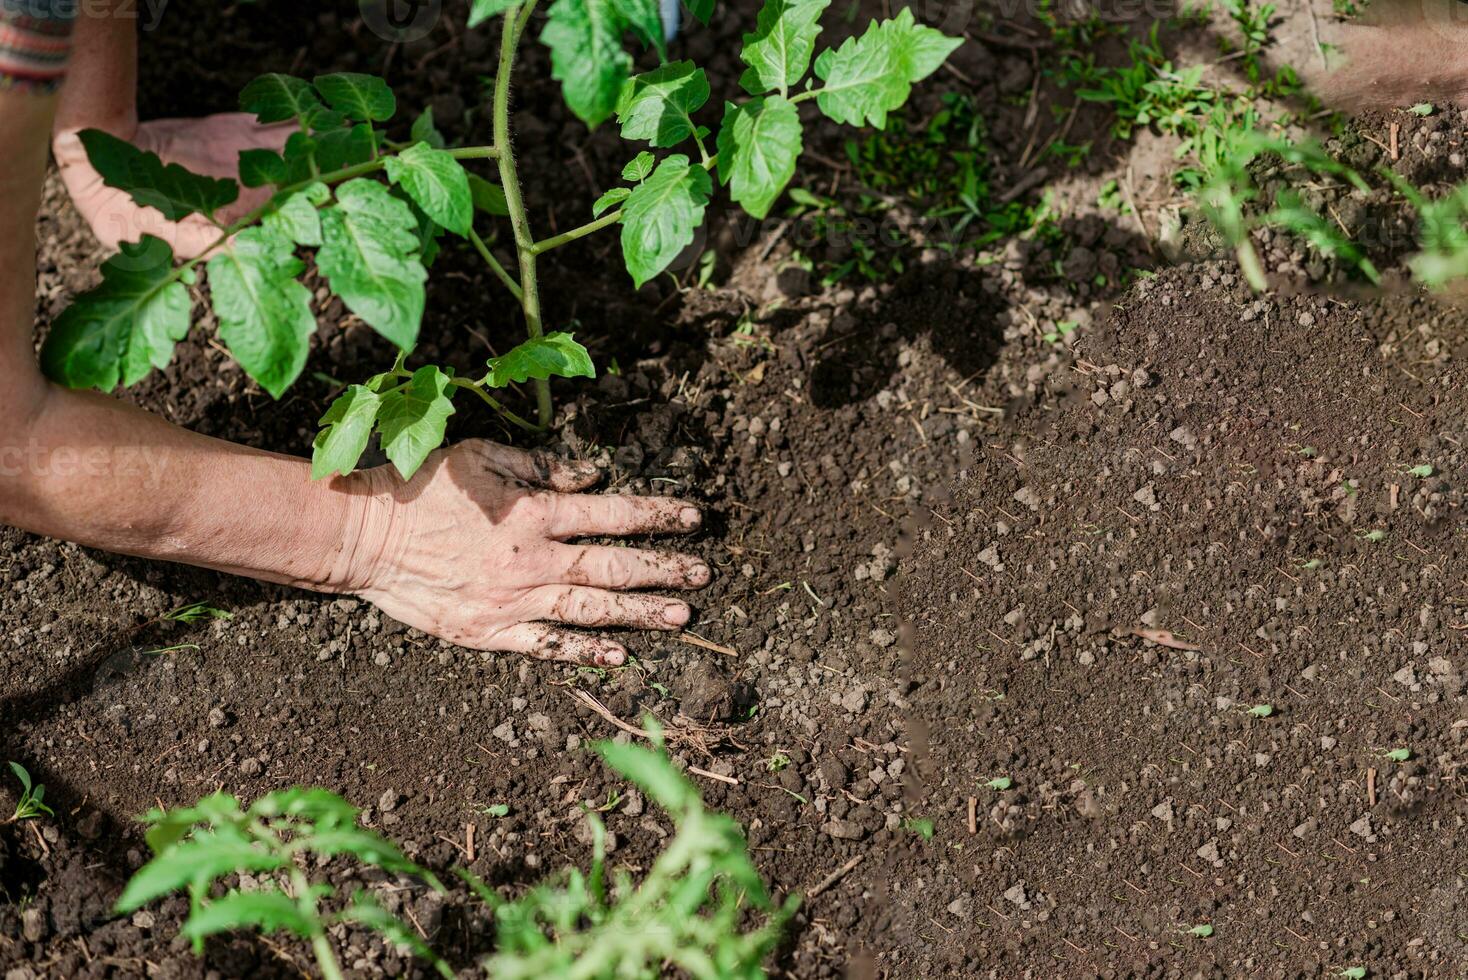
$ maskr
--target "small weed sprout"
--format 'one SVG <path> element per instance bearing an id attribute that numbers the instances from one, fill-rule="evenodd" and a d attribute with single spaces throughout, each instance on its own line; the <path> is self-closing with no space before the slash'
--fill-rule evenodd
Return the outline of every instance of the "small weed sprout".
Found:
<path id="1" fill-rule="evenodd" d="M 1386 751 L 1381 751 L 1381 758 L 1400 763 L 1408 761 L 1412 756 L 1412 749 L 1405 747 L 1401 747 Z"/>
<path id="2" fill-rule="evenodd" d="M 1434 475 L 1434 467 L 1430 464 L 1422 464 L 1411 468 L 1407 471 L 1409 475 L 1424 479 L 1429 478 Z"/>
<path id="3" fill-rule="evenodd" d="M 1185 934 L 1197 938 L 1208 938 L 1214 935 L 1214 927 L 1210 924 L 1198 924 L 1184 930 Z"/>
<path id="4" fill-rule="evenodd" d="M 1375 529 L 1361 533 L 1358 537 L 1362 540 L 1372 543 L 1378 543 L 1384 540 L 1387 536 L 1387 531 L 1380 529 Z"/>
<path id="5" fill-rule="evenodd" d="M 1339 970 L 1333 975 L 1343 978 L 1343 980 L 1364 980 L 1367 976 L 1367 969 L 1362 966 L 1354 966 Z"/>
<path id="6" fill-rule="evenodd" d="M 1257 718 L 1269 718 L 1274 712 L 1274 707 L 1270 704 L 1265 703 L 1256 705 L 1248 709 L 1247 713 L 1251 716 Z"/>
<path id="7" fill-rule="evenodd" d="M 54 816 L 54 811 L 44 803 L 44 785 L 38 784 L 32 785 L 31 777 L 27 770 L 17 762 L 11 761 L 9 766 L 21 785 L 22 790 L 14 813 L 5 823 L 15 823 L 23 820 L 38 818 L 42 813 Z"/>
<path id="8" fill-rule="evenodd" d="M 475 808 L 475 811 L 483 815 L 498 818 L 506 817 L 510 811 L 510 806 L 505 803 L 497 803 L 488 805 L 481 805 Z"/>
<path id="9" fill-rule="evenodd" d="M 183 606 L 164 614 L 161 618 L 165 621 L 193 624 L 205 620 L 229 620 L 234 618 L 234 614 L 200 601 Z"/>
<path id="10" fill-rule="evenodd" d="M 766 765 L 768 771 L 777 773 L 783 771 L 791 765 L 791 761 L 788 756 L 780 752 L 776 752 L 767 760 Z"/>
<path id="11" fill-rule="evenodd" d="M 983 784 L 985 788 L 1000 791 L 1004 791 L 1010 789 L 1012 785 L 1012 778 L 1005 776 L 998 776 L 990 779 Z"/>
<path id="12" fill-rule="evenodd" d="M 928 818 L 908 818 L 903 823 L 904 829 L 919 835 L 925 840 L 932 840 L 935 832 L 934 822 Z"/>

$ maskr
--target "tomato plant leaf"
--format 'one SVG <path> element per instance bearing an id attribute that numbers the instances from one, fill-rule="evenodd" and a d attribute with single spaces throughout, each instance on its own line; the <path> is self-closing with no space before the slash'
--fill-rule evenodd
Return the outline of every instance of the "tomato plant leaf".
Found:
<path id="1" fill-rule="evenodd" d="M 691 116 L 709 100 L 710 88 L 705 72 L 689 60 L 666 65 L 654 71 L 630 78 L 623 87 L 616 110 L 623 139 L 649 141 L 655 147 L 674 147 L 696 132 Z"/>
<path id="2" fill-rule="evenodd" d="M 661 60 L 666 60 L 667 54 L 665 29 L 661 13 L 659 0 L 611 0 L 624 21 L 643 42 L 652 46 L 657 50 Z"/>
<path id="3" fill-rule="evenodd" d="M 740 57 L 748 67 L 741 77 L 740 84 L 750 95 L 761 95 L 777 89 L 783 96 L 803 78 L 809 68 L 816 40 L 821 30 L 819 19 L 831 0 L 768 0 L 757 16 L 756 31 L 744 35 Z"/>
<path id="4" fill-rule="evenodd" d="M 241 185 L 250 188 L 284 184 L 288 182 L 288 171 L 286 163 L 282 155 L 272 150 L 261 148 L 252 148 L 240 151 L 238 167 Z"/>
<path id="5" fill-rule="evenodd" d="M 687 0 L 686 5 L 691 13 L 705 26 L 709 24 L 716 5 L 716 0 Z"/>
<path id="6" fill-rule="evenodd" d="M 731 186 L 731 197 L 754 217 L 763 219 L 794 175 L 798 158 L 803 148 L 803 131 L 797 106 L 780 95 L 752 99 L 742 105 L 728 104 L 718 140 L 719 170 L 722 180 Z"/>
<path id="7" fill-rule="evenodd" d="M 454 411 L 451 400 L 453 390 L 450 377 L 435 366 L 430 365 L 417 369 L 405 387 L 382 394 L 378 413 L 378 424 L 383 450 L 405 480 L 410 479 L 431 452 L 442 444 L 448 418 Z"/>
<path id="8" fill-rule="evenodd" d="M 712 188 L 709 173 L 700 166 L 691 166 L 687 156 L 674 155 L 664 159 L 653 174 L 633 191 L 625 205 L 621 240 L 626 267 L 639 288 L 667 268 L 693 240 L 696 229 L 701 225 Z"/>
<path id="9" fill-rule="evenodd" d="M 295 786 L 273 792 L 256 799 L 249 808 L 249 817 L 274 817 L 280 815 L 305 818 L 317 823 L 329 825 L 354 823 L 359 813 L 358 809 L 336 794 L 322 788 Z"/>
<path id="10" fill-rule="evenodd" d="M 593 216 L 598 217 L 611 208 L 624 201 L 632 194 L 632 189 L 625 187 L 615 187 L 604 193 L 593 205 Z"/>
<path id="11" fill-rule="evenodd" d="M 562 83 L 565 101 L 575 115 L 593 129 L 614 114 L 624 81 L 630 74 L 632 59 L 623 49 L 621 39 L 626 23 L 613 0 L 557 0 L 549 9 L 548 21 L 541 35 L 541 40 L 551 51 L 552 77 Z"/>
<path id="12" fill-rule="evenodd" d="M 552 332 L 526 341 L 503 355 L 488 360 L 490 371 L 485 383 L 492 388 L 504 387 L 511 383 L 522 383 L 530 379 L 546 379 L 552 377 L 596 377 L 595 367 L 586 348 L 574 340 L 574 335 L 563 332 Z"/>
<path id="13" fill-rule="evenodd" d="M 354 895 L 352 903 L 341 914 L 341 920 L 356 923 L 378 932 L 397 945 L 411 949 L 415 955 L 434 965 L 441 975 L 452 976 L 454 972 L 414 930 L 382 908 L 368 892 L 360 890 Z"/>
<path id="14" fill-rule="evenodd" d="M 489 19 L 502 13 L 520 0 L 473 0 L 468 21 L 468 27 L 473 29 Z"/>
<path id="15" fill-rule="evenodd" d="M 631 182 L 640 182 L 646 179 L 653 171 L 656 165 L 656 156 L 648 151 L 642 151 L 624 166 L 621 175 L 624 180 Z"/>
<path id="16" fill-rule="evenodd" d="M 917 24 L 910 7 L 902 9 L 898 15 L 882 25 L 882 29 L 889 35 L 896 50 L 897 62 L 907 82 L 916 83 L 935 73 L 955 50 L 962 45 L 963 39 L 948 37 L 937 29 Z"/>
<path id="17" fill-rule="evenodd" d="M 294 255 L 292 242 L 264 227 L 246 229 L 207 262 L 213 307 L 219 321 L 219 335 L 244 370 L 274 397 L 278 399 L 303 370 L 316 321 L 310 307 L 311 292 L 295 278 L 304 270 L 304 264 Z"/>
<path id="18" fill-rule="evenodd" d="M 164 368 L 171 358 L 176 342 L 184 337 L 190 325 L 190 300 L 187 288 L 174 274 L 174 256 L 167 242 L 147 234 L 137 243 L 119 243 L 120 252 L 102 264 L 103 283 L 78 297 L 54 322 L 41 352 L 41 365 L 49 378 L 68 387 L 113 390 L 119 382 L 130 386 L 154 368 Z"/>
<path id="19" fill-rule="evenodd" d="M 475 174 L 469 173 L 468 178 L 474 209 L 496 216 L 508 216 L 508 207 L 502 187 Z"/>
<path id="20" fill-rule="evenodd" d="M 410 208 L 376 181 L 360 178 L 338 185 L 335 204 L 321 211 L 323 242 L 315 261 L 332 289 L 355 314 L 404 351 L 411 348 L 416 341 L 424 309 L 426 272 L 419 255 L 418 226 Z"/>
<path id="21" fill-rule="evenodd" d="M 280 928 L 307 939 L 312 933 L 312 923 L 302 912 L 297 903 L 278 891 L 264 890 L 248 893 L 232 891 L 203 905 L 191 914 L 180 930 L 180 934 L 194 940 L 247 926 L 256 927 L 267 933 Z"/>
<path id="22" fill-rule="evenodd" d="M 164 164 L 157 154 L 141 150 L 127 142 L 100 130 L 88 129 L 78 133 L 90 161 L 107 186 L 123 190 L 140 206 L 156 208 L 170 221 L 177 221 L 193 213 L 211 215 L 218 209 L 235 201 L 240 188 L 235 181 L 198 175 L 177 164 Z"/>
<path id="23" fill-rule="evenodd" d="M 373 158 L 376 142 L 372 128 L 366 122 L 350 126 L 345 126 L 317 133 L 313 138 L 313 151 L 319 170 L 326 172 L 333 171 L 367 162 Z"/>
<path id="24" fill-rule="evenodd" d="M 207 882 L 218 876 L 237 871 L 272 871 L 283 867 L 288 860 L 281 855 L 269 852 L 234 833 L 229 834 L 207 831 L 195 831 L 192 837 L 164 850 L 140 869 L 128 882 L 116 904 L 116 911 L 126 914 L 153 900 L 197 881 Z"/>
<path id="25" fill-rule="evenodd" d="M 609 741 L 596 742 L 594 748 L 610 766 L 629 779 L 672 816 L 679 818 L 689 811 L 699 807 L 701 802 L 697 789 L 678 771 L 664 754 L 630 743 L 624 745 Z"/>
<path id="26" fill-rule="evenodd" d="M 323 199 L 316 196 L 319 191 L 329 193 L 324 184 L 318 183 L 289 196 L 263 218 L 261 224 L 272 234 L 296 244 L 311 247 L 318 247 L 322 244 L 321 227 L 317 206 Z"/>
<path id="27" fill-rule="evenodd" d="M 446 139 L 436 126 L 432 106 L 423 111 L 414 121 L 410 129 L 410 139 L 415 142 L 423 142 L 436 149 L 444 149 L 447 145 Z"/>
<path id="28" fill-rule="evenodd" d="M 304 79 L 279 73 L 271 73 L 255 78 L 240 93 L 239 103 L 241 110 L 255 115 L 260 123 L 274 123 L 295 119 L 305 122 L 312 109 L 321 108 L 321 102 L 315 91 Z"/>
<path id="29" fill-rule="evenodd" d="M 396 112 L 396 98 L 384 80 L 376 76 L 352 72 L 343 72 L 318 76 L 313 79 L 313 85 L 330 106 L 351 119 L 366 122 L 380 122 L 390 120 Z"/>
<path id="30" fill-rule="evenodd" d="M 386 160 L 385 169 L 390 180 L 400 185 L 427 215 L 441 226 L 460 235 L 466 235 L 473 220 L 473 200 L 467 173 L 461 164 L 446 151 L 433 148 L 425 143 L 417 143 L 397 155 Z"/>
<path id="31" fill-rule="evenodd" d="M 324 427 L 313 442 L 311 478 L 317 480 L 337 472 L 344 476 L 353 472 L 368 444 L 379 409 L 381 400 L 377 393 L 362 385 L 352 385 L 332 403 L 318 424 Z"/>

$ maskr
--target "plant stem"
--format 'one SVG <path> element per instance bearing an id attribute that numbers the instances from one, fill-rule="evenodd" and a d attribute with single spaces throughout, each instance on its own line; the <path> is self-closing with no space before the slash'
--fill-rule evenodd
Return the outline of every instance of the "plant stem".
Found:
<path id="1" fill-rule="evenodd" d="M 451 382 L 454 386 L 472 391 L 481 398 L 492 408 L 509 421 L 527 431 L 532 432 L 538 432 L 543 431 L 543 427 L 535 425 L 507 408 L 499 401 L 489 394 L 476 382 L 455 378 Z"/>
<path id="2" fill-rule="evenodd" d="M 537 2 L 530 0 L 525 6 L 513 5 L 506 10 L 493 101 L 493 127 L 502 187 L 518 253 L 521 294 L 519 298 L 525 316 L 527 333 L 532 340 L 543 336 L 534 244 L 534 240 L 529 228 L 509 130 L 509 99 L 515 54 L 521 35 Z M 548 380 L 536 379 L 534 383 L 536 393 L 538 420 L 541 428 L 547 428 L 554 417 Z"/>
<path id="3" fill-rule="evenodd" d="M 320 921 L 315 899 L 311 894 L 309 881 L 299 869 L 293 866 L 290 872 L 291 887 L 296 893 L 296 899 L 303 915 L 311 925 L 311 940 L 312 948 L 322 972 L 324 980 L 343 980 L 341 969 L 326 933 Z"/>
<path id="4" fill-rule="evenodd" d="M 594 221 L 564 233 L 534 244 L 531 249 L 534 255 L 539 255 L 591 234 L 620 221 L 623 216 L 622 210 L 618 209 Z"/>
<path id="5" fill-rule="evenodd" d="M 520 286 L 509 274 L 489 250 L 486 244 L 476 231 L 471 227 L 468 234 L 469 239 L 475 248 L 494 273 L 515 297 L 517 301 L 523 302 L 523 294 Z"/>

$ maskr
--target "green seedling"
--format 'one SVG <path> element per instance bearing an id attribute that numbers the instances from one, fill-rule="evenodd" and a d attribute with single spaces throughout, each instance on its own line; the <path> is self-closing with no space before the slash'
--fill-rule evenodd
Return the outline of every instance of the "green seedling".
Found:
<path id="1" fill-rule="evenodd" d="M 34 819 L 43 814 L 54 816 L 54 811 L 44 803 L 44 785 L 38 784 L 33 786 L 30 774 L 23 766 L 11 760 L 9 766 L 20 783 L 22 788 L 14 813 L 6 822 L 13 823 L 28 819 Z"/>
<path id="2" fill-rule="evenodd" d="M 537 273 L 539 257 L 604 229 L 619 227 L 623 265 L 637 288 L 666 273 L 697 236 L 718 182 L 751 217 L 765 219 L 795 175 L 804 143 L 803 102 L 838 124 L 883 127 L 920 81 L 937 71 L 962 41 L 917 23 L 910 8 L 817 55 L 827 0 L 768 0 L 737 54 L 746 67 L 738 82 L 748 96 L 705 110 L 712 91 L 708 76 L 691 61 L 669 62 L 658 5 L 650 0 L 551 0 L 540 36 L 569 109 L 591 127 L 615 119 L 631 159 L 583 225 L 537 239 L 524 203 L 509 113 L 513 67 L 539 1 L 473 0 L 469 26 L 500 20 L 500 55 L 483 114 L 491 129 L 479 145 L 450 147 L 428 111 L 402 126 L 397 97 L 382 78 L 354 73 L 262 76 L 243 88 L 240 107 L 263 122 L 294 127 L 282 153 L 256 148 L 240 154 L 240 181 L 199 176 L 97 129 L 79 136 L 101 179 L 172 221 L 199 214 L 219 226 L 219 238 L 206 256 L 178 263 L 168 242 L 147 234 L 103 265 L 101 285 L 81 295 L 55 320 L 40 357 L 47 375 L 68 387 L 113 390 L 167 365 L 190 326 L 191 294 L 205 273 L 221 340 L 250 378 L 277 399 L 302 375 L 316 321 L 303 253 L 309 255 L 327 290 L 398 351 L 392 366 L 341 393 L 322 416 L 311 459 L 314 479 L 353 472 L 375 433 L 390 463 L 407 479 L 443 441 L 456 394 L 467 393 L 522 429 L 543 430 L 554 420 L 549 379 L 595 376 L 591 354 L 570 332 L 546 329 Z M 464 239 L 518 304 L 527 340 L 474 370 L 410 362 L 424 315 L 428 274 L 446 232 Z M 239 197 L 241 186 L 270 189 L 268 201 L 228 224 L 216 216 Z M 535 392 L 534 422 L 502 403 L 507 387 L 528 382 Z M 656 53 L 661 67 L 637 75 L 623 39 L 632 36 Z M 695 0 L 692 11 L 706 23 L 715 0 Z M 494 250 L 502 230 L 513 261 L 502 263 Z"/>
<path id="3" fill-rule="evenodd" d="M 925 840 L 932 840 L 935 831 L 934 822 L 929 818 L 907 818 L 903 824 L 904 829 L 917 834 Z"/>
<path id="4" fill-rule="evenodd" d="M 482 805 L 477 808 L 477 812 L 484 815 L 496 818 L 501 818 L 507 816 L 510 811 L 510 806 L 505 803 L 496 803 L 498 804 Z"/>
<path id="5" fill-rule="evenodd" d="M 983 784 L 985 788 L 1000 791 L 1004 791 L 1010 789 L 1012 785 L 1012 778 L 1005 776 L 1001 776 L 990 779 Z"/>
<path id="6" fill-rule="evenodd" d="M 632 781 L 672 818 L 676 831 L 639 885 L 624 872 L 615 873 L 608 887 L 605 863 L 605 831 L 595 814 L 588 814 L 593 833 L 593 861 L 588 875 L 572 868 L 551 882 L 539 884 L 514 902 L 505 902 L 467 873 L 460 874 L 495 911 L 497 951 L 483 965 L 495 980 L 542 980 L 547 977 L 622 978 L 654 978 L 675 970 L 701 980 L 764 977 L 761 963 L 780 939 L 782 929 L 799 904 L 794 896 L 778 907 L 772 902 L 751 860 L 740 827 L 731 817 L 706 810 L 695 787 L 675 768 L 662 750 L 603 742 L 595 747 L 609 766 Z M 752 928 L 750 911 L 765 913 L 764 924 Z M 659 728 L 649 724 L 661 749 Z"/>
<path id="7" fill-rule="evenodd" d="M 177 622 L 191 624 L 207 619 L 216 620 L 229 620 L 233 618 L 234 614 L 212 606 L 202 601 L 183 606 L 164 614 L 161 618 L 165 621 Z"/>
<path id="8" fill-rule="evenodd" d="M 1429 116 L 1434 112 L 1435 108 L 1433 104 L 1428 102 L 1423 102 L 1411 106 L 1407 111 L 1418 116 Z"/>
<path id="9" fill-rule="evenodd" d="M 1257 718 L 1266 718 L 1271 716 L 1274 712 L 1274 707 L 1270 704 L 1258 704 L 1248 709 L 1247 713 L 1251 716 Z"/>
<path id="10" fill-rule="evenodd" d="M 1409 475 L 1420 478 L 1429 478 L 1435 473 L 1434 467 L 1430 464 L 1422 464 L 1411 468 L 1407 471 Z"/>
<path id="11" fill-rule="evenodd" d="M 1374 529 L 1357 535 L 1359 539 L 1372 543 L 1378 543 L 1384 540 L 1387 536 L 1387 531 L 1379 529 Z"/>
<path id="12" fill-rule="evenodd" d="M 1214 935 L 1214 927 L 1210 924 L 1199 924 L 1182 931 L 1187 935 L 1197 938 L 1208 938 Z"/>
<path id="13" fill-rule="evenodd" d="M 1316 570 L 1323 567 L 1324 563 L 1322 559 L 1314 558 L 1299 563 L 1298 567 L 1304 570 Z"/>
<path id="14" fill-rule="evenodd" d="M 1400 763 L 1407 761 L 1412 757 L 1412 751 L 1410 748 L 1403 747 L 1381 752 L 1381 758 Z"/>
<path id="15" fill-rule="evenodd" d="M 331 886 L 310 881 L 299 859 L 309 855 L 322 860 L 347 855 L 361 864 L 419 877 L 440 892 L 443 887 L 434 876 L 406 859 L 394 843 L 359 826 L 357 808 L 324 789 L 290 788 L 260 798 L 244 809 L 235 797 L 218 792 L 189 807 L 167 811 L 154 809 L 141 818 L 149 827 L 145 838 L 155 856 L 128 881 L 115 909 L 124 915 L 172 892 L 186 892 L 191 911 L 180 932 L 202 953 L 204 940 L 214 934 L 248 928 L 291 933 L 310 942 L 323 977 L 336 980 L 344 975 L 327 933 L 330 926 L 347 921 L 375 931 L 392 943 L 409 947 L 449 979 L 454 971 L 433 953 L 412 928 L 387 913 L 368 893 L 360 890 L 342 910 L 329 913 L 321 904 L 334 894 Z M 257 890 L 246 892 L 225 885 L 221 879 L 236 872 L 255 872 L 261 881 Z M 275 883 L 278 875 L 289 881 L 288 889 Z"/>
<path id="16" fill-rule="evenodd" d="M 1368 973 L 1366 968 L 1362 966 L 1354 966 L 1339 970 L 1333 975 L 1349 980 L 1363 980 L 1367 977 Z"/>
<path id="17" fill-rule="evenodd" d="M 789 757 L 782 753 L 777 752 L 770 757 L 766 762 L 767 769 L 771 772 L 780 772 L 792 765 Z"/>

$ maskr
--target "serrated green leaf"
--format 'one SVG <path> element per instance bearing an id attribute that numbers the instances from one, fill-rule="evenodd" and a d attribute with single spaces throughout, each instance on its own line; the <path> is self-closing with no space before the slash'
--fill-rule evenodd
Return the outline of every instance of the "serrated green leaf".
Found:
<path id="1" fill-rule="evenodd" d="M 710 89 L 706 74 L 689 60 L 666 65 L 656 70 L 628 79 L 623 87 L 616 110 L 623 139 L 645 140 L 657 147 L 672 147 L 682 142 L 694 133 L 696 128 L 690 116 L 708 101 Z"/>
<path id="2" fill-rule="evenodd" d="M 490 371 L 485 383 L 492 388 L 504 387 L 511 383 L 522 383 L 530 379 L 546 379 L 552 377 L 596 377 L 595 369 L 587 349 L 574 340 L 574 335 L 564 332 L 552 332 L 541 337 L 527 340 L 503 355 L 488 360 Z"/>
<path id="3" fill-rule="evenodd" d="M 324 173 L 368 162 L 373 158 L 376 141 L 372 128 L 367 123 L 359 123 L 352 126 L 322 131 L 313 136 L 313 152 L 319 169 Z"/>
<path id="4" fill-rule="evenodd" d="M 313 442 L 311 478 L 316 481 L 337 472 L 344 476 L 353 472 L 368 444 L 380 406 L 381 398 L 371 389 L 361 385 L 352 385 L 332 403 L 318 424 L 324 426 Z"/>
<path id="5" fill-rule="evenodd" d="M 386 173 L 391 181 L 402 186 L 423 211 L 438 224 L 460 235 L 466 235 L 473 221 L 473 201 L 467 173 L 459 161 L 444 150 L 435 149 L 424 143 L 417 143 L 386 161 Z"/>
<path id="6" fill-rule="evenodd" d="M 451 967 L 411 928 L 381 907 L 369 893 L 358 890 L 351 904 L 339 916 L 343 921 L 354 922 L 379 933 L 398 946 L 411 950 L 417 957 L 432 964 L 441 975 L 452 979 L 455 975 Z"/>
<path id="7" fill-rule="evenodd" d="M 555 0 L 549 11 L 548 21 L 541 35 L 541 41 L 551 50 L 552 76 L 562 83 L 565 101 L 575 115 L 593 129 L 614 113 L 623 84 L 630 74 L 632 60 L 622 47 L 622 35 L 627 25 L 613 0 Z"/>
<path id="8" fill-rule="evenodd" d="M 604 193 L 593 205 L 593 216 L 598 217 L 611 208 L 624 201 L 632 194 L 632 189 L 625 187 L 615 187 Z"/>
<path id="9" fill-rule="evenodd" d="M 648 151 L 642 151 L 624 166 L 621 175 L 623 179 L 629 182 L 640 182 L 646 179 L 653 171 L 656 165 L 656 156 Z"/>
<path id="10" fill-rule="evenodd" d="M 448 417 L 455 412 L 451 402 L 453 390 L 450 377 L 436 367 L 429 365 L 418 369 L 404 388 L 383 394 L 378 412 L 378 424 L 383 450 L 405 480 L 410 479 L 431 452 L 442 444 Z"/>
<path id="11" fill-rule="evenodd" d="M 468 180 L 474 208 L 491 215 L 500 216 L 508 216 L 508 207 L 502 187 L 470 172 Z"/>
<path id="12" fill-rule="evenodd" d="M 700 799 L 696 788 L 672 764 L 666 755 L 637 745 L 604 741 L 595 743 L 594 748 L 613 769 L 633 782 L 670 815 L 677 817 L 700 805 Z"/>
<path id="13" fill-rule="evenodd" d="M 396 99 L 392 91 L 382 78 L 362 73 L 344 72 L 318 76 L 313 79 L 313 85 L 330 107 L 344 114 L 351 119 L 363 122 L 383 122 L 391 119 L 396 111 Z"/>
<path id="14" fill-rule="evenodd" d="M 86 129 L 78 134 L 91 164 L 107 186 L 124 190 L 138 205 L 158 209 L 169 221 L 177 221 L 193 213 L 211 214 L 238 199 L 239 187 L 235 181 L 198 175 L 177 164 L 164 164 L 157 154 L 143 151 L 127 142 L 100 130 Z"/>
<path id="15" fill-rule="evenodd" d="M 288 183 L 288 169 L 282 155 L 272 150 L 261 148 L 253 148 L 240 151 L 238 168 L 241 184 L 246 187 L 261 187 Z"/>
<path id="16" fill-rule="evenodd" d="M 263 227 L 245 229 L 207 262 L 213 308 L 219 321 L 219 336 L 246 372 L 274 397 L 278 399 L 303 370 L 316 322 L 310 307 L 311 292 L 295 278 L 304 270 L 304 264 L 295 257 L 292 242 Z"/>
<path id="17" fill-rule="evenodd" d="M 719 169 L 722 180 L 731 186 L 731 197 L 753 216 L 763 220 L 793 176 L 803 147 L 803 131 L 797 107 L 781 95 L 753 99 L 741 105 L 727 103 L 725 118 L 718 137 Z"/>
<path id="18" fill-rule="evenodd" d="M 435 125 L 433 109 L 430 105 L 414 121 L 410 129 L 410 139 L 415 142 L 423 142 L 435 149 L 444 149 L 447 144 L 445 138 Z"/>
<path id="19" fill-rule="evenodd" d="M 218 792 L 201 799 L 193 806 L 165 811 L 157 809 L 150 810 L 142 819 L 151 825 L 144 836 L 153 854 L 160 854 L 200 824 L 219 825 L 233 825 L 244 819 L 237 799 L 229 794 Z"/>
<path id="20" fill-rule="evenodd" d="M 290 195 L 261 220 L 262 225 L 274 236 L 308 247 L 319 247 L 322 243 L 321 226 L 316 204 L 323 199 L 318 195 L 323 191 L 329 197 L 329 191 L 324 184 L 316 184 Z"/>
<path id="21" fill-rule="evenodd" d="M 611 0 L 624 21 L 643 42 L 655 48 L 658 52 L 660 60 L 666 60 L 667 52 L 664 25 L 661 14 L 659 0 Z"/>
<path id="22" fill-rule="evenodd" d="M 741 77 L 740 84 L 750 95 L 761 95 L 777 90 L 784 95 L 803 78 L 809 68 L 816 40 L 821 30 L 819 20 L 831 0 L 767 0 L 758 16 L 755 31 L 744 35 L 740 57 L 748 67 Z"/>
<path id="23" fill-rule="evenodd" d="M 478 26 L 487 20 L 502 13 L 519 0 L 473 0 L 467 26 L 472 29 Z"/>
<path id="24" fill-rule="evenodd" d="M 250 807 L 248 812 L 251 817 L 270 818 L 280 816 L 306 819 L 319 824 L 355 824 L 359 810 L 337 794 L 318 787 L 289 787 L 258 798 Z"/>
<path id="25" fill-rule="evenodd" d="M 389 870 L 410 873 L 420 872 L 418 866 L 409 861 L 393 843 L 380 835 L 356 826 L 338 826 L 297 835 L 290 844 L 290 850 L 306 850 L 318 855 L 328 857 L 349 853 L 362 862 Z"/>
<path id="26" fill-rule="evenodd" d="M 258 77 L 246 85 L 241 92 L 239 102 L 241 110 L 255 115 L 261 123 L 272 123 L 295 119 L 304 119 L 312 109 L 322 107 L 315 90 L 304 79 L 275 72 Z"/>
<path id="27" fill-rule="evenodd" d="M 906 6 L 891 20 L 883 23 L 882 28 L 892 40 L 899 69 L 908 82 L 915 84 L 935 73 L 955 50 L 962 45 L 964 39 L 948 37 L 937 29 L 917 24 L 911 8 Z"/>
<path id="28" fill-rule="evenodd" d="M 818 91 L 817 102 L 823 113 L 835 121 L 857 126 L 870 124 L 879 128 L 885 126 L 887 114 L 907 101 L 912 84 L 932 74 L 961 42 L 931 28 L 917 24 L 909 8 L 905 8 L 899 16 L 888 21 L 872 24 L 863 36 L 850 39 L 838 49 L 824 51 L 815 64 L 816 73 L 826 84 Z"/>
<path id="29" fill-rule="evenodd" d="M 652 175 L 634 189 L 624 205 L 621 238 L 625 265 L 639 288 L 666 269 L 693 240 L 696 230 L 702 223 L 711 191 L 711 179 L 707 171 L 698 166 L 691 166 L 687 156 L 674 155 L 664 159 Z"/>
<path id="30" fill-rule="evenodd" d="M 190 300 L 187 288 L 174 277 L 174 258 L 171 248 L 162 240 L 145 234 L 139 243 L 120 243 L 120 252 L 102 265 L 102 284 L 76 298 L 53 324 L 40 355 L 41 364 L 47 376 L 64 386 L 112 391 L 119 382 L 130 386 L 153 369 L 167 366 L 177 341 L 184 337 L 190 325 Z"/>
<path id="31" fill-rule="evenodd" d="M 200 939 L 218 933 L 246 927 L 254 927 L 268 933 L 278 929 L 283 929 L 303 938 L 309 938 L 313 930 L 313 924 L 294 901 L 278 891 L 268 890 L 246 893 L 232 890 L 223 896 L 208 902 L 193 912 L 180 930 L 180 934 L 191 939 Z"/>
<path id="32" fill-rule="evenodd" d="M 418 253 L 417 223 L 408 204 L 393 197 L 381 184 L 362 177 L 337 186 L 335 204 L 321 211 L 323 242 L 315 260 L 333 292 L 342 298 L 347 307 L 402 350 L 409 350 L 416 341 L 424 310 L 426 272 Z"/>
<path id="33" fill-rule="evenodd" d="M 196 830 L 194 836 L 165 850 L 145 865 L 129 880 L 116 904 L 116 910 L 121 913 L 131 912 L 159 897 L 181 889 L 195 882 L 208 882 L 222 875 L 239 871 L 273 871 L 285 866 L 287 859 L 235 834 Z"/>

